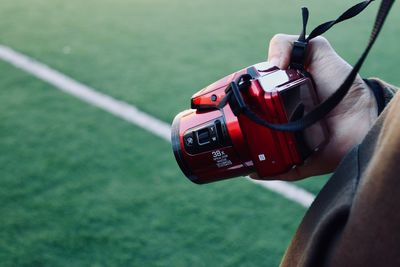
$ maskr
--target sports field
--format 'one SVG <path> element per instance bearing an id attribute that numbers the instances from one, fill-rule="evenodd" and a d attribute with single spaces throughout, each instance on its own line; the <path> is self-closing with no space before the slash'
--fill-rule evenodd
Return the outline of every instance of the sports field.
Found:
<path id="1" fill-rule="evenodd" d="M 169 142 L 138 126 L 62 92 L 56 87 L 0 59 L 0 266 L 277 266 L 295 230 L 306 210 L 304 206 L 281 195 L 242 178 L 202 186 L 194 185 L 186 180 L 175 162 Z M 238 69 L 265 59 L 269 39 L 277 32 L 300 33 L 300 6 L 310 7 L 310 28 L 335 17 L 356 1 L 336 1 L 250 0 L 246 1 L 112 0 L 0 0 L 0 44 L 9 47 L 115 99 L 123 101 L 169 124 L 176 113 L 189 107 L 190 96 L 197 90 Z M 382 33 L 361 73 L 363 77 L 377 76 L 395 84 L 400 84 L 398 53 L 400 10 L 396 3 Z M 366 43 L 379 2 L 375 2 L 363 15 L 333 29 L 326 35 L 340 55 L 352 63 L 358 58 Z M 328 178 L 324 176 L 294 183 L 316 195 Z"/>

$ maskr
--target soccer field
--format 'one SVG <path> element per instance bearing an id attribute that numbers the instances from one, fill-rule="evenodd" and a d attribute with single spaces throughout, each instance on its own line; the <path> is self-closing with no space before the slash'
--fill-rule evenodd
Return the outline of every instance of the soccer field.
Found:
<path id="1" fill-rule="evenodd" d="M 167 141 L 129 122 L 62 92 L 52 85 L 0 59 L 0 266 L 277 266 L 295 230 L 306 210 L 303 206 L 277 193 L 241 178 L 200 186 L 190 183 L 179 170 Z M 0 43 L 32 58 L 100 92 L 127 103 L 169 124 L 176 113 L 189 107 L 190 96 L 196 91 L 223 76 L 251 64 L 265 60 L 269 39 L 277 32 L 300 33 L 300 6 L 305 5 L 311 9 L 309 28 L 335 17 L 356 1 L 337 1 L 324 3 L 320 1 L 266 0 L 233 1 L 131 0 L 64 1 L 58 0 L 0 0 Z M 400 10 L 396 4 L 380 37 L 361 73 L 362 77 L 377 76 L 395 84 L 400 84 L 397 62 Z M 338 53 L 352 64 L 364 49 L 379 2 L 375 2 L 364 13 L 353 20 L 337 26 L 326 35 Z M 293 183 L 315 195 L 329 177 L 324 176 Z"/>

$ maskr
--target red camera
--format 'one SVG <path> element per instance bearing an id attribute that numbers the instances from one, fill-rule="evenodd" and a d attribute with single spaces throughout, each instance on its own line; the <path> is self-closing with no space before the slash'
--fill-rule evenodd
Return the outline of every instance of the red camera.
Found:
<path id="1" fill-rule="evenodd" d="M 306 158 L 314 151 L 319 149 L 327 140 L 327 132 L 323 121 L 318 122 L 302 131 L 288 132 L 273 130 L 256 123 L 243 113 L 235 112 L 235 102 L 231 100 L 228 104 L 223 105 L 232 83 L 244 74 L 249 77 L 246 89 L 239 92 L 241 101 L 259 117 L 271 123 L 282 124 L 300 119 L 319 103 L 317 94 L 314 89 L 312 80 L 299 70 L 295 69 L 282 70 L 266 62 L 262 62 L 236 72 L 212 84 L 193 95 L 191 101 L 191 109 L 179 113 L 173 121 L 171 138 L 175 157 L 183 173 L 194 183 L 202 184 L 238 176 L 246 175 L 255 172 L 261 177 L 272 177 L 286 172 L 295 166 L 303 164 Z"/>

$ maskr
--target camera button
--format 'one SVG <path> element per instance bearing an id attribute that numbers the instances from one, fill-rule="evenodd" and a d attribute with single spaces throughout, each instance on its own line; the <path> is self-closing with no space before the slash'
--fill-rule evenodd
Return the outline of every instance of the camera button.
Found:
<path id="1" fill-rule="evenodd" d="M 215 134 L 216 130 L 215 131 L 215 126 L 211 126 L 209 127 L 211 135 Z"/>
<path id="2" fill-rule="evenodd" d="M 213 125 L 209 127 L 209 129 L 211 140 L 212 143 L 216 143 L 218 140 L 217 131 L 214 125 Z"/>
<path id="3" fill-rule="evenodd" d="M 197 136 L 198 144 L 201 146 L 206 145 L 210 143 L 210 134 L 208 129 L 206 128 L 202 128 L 204 129 L 201 129 L 196 132 Z"/>
<path id="4" fill-rule="evenodd" d="M 191 147 L 189 146 L 193 146 L 194 142 L 194 139 L 191 133 L 184 136 L 184 141 L 186 145 L 186 146 Z"/>

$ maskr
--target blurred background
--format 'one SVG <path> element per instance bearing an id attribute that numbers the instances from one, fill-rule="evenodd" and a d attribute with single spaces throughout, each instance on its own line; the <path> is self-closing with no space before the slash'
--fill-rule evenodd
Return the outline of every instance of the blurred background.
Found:
<path id="1" fill-rule="evenodd" d="M 52 86 L 0 60 L 0 266 L 277 266 L 306 209 L 300 205 L 264 188 L 240 178 L 202 186 L 191 184 L 179 170 L 168 142 L 140 128 L 57 90 Z M 309 30 L 321 23 L 334 18 L 357 1 L 241 0 L 237 1 L 129 0 L 0 0 L 0 44 L 25 54 L 101 92 L 133 105 L 169 124 L 176 113 L 189 107 L 190 96 L 196 91 L 222 77 L 246 66 L 266 59 L 269 39 L 276 33 L 298 34 L 301 29 L 301 6 L 308 6 L 310 10 Z M 362 77 L 376 76 L 400 86 L 398 46 L 400 10 L 395 4 L 384 29 L 361 72 Z M 352 64 L 357 60 L 366 44 L 379 3 L 377 0 L 359 17 L 335 27 L 325 35 L 339 54 Z M 298 182 L 298 186 L 316 194 L 328 179 L 325 175 Z"/>

